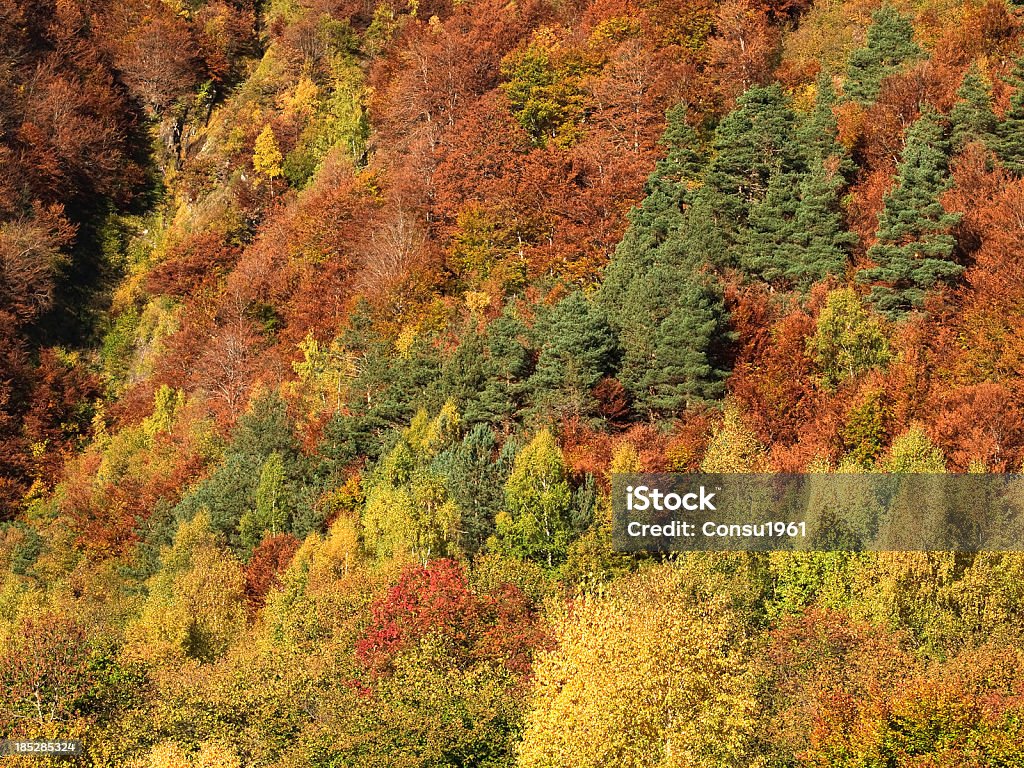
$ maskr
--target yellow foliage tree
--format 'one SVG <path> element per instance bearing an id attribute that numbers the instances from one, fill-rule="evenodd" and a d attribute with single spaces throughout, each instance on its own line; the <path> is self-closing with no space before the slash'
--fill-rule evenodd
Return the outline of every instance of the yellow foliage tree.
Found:
<path id="1" fill-rule="evenodd" d="M 749 665 L 749 649 L 728 588 L 714 572 L 698 576 L 700 595 L 694 595 L 686 569 L 664 564 L 614 584 L 602 598 L 584 597 L 556 623 L 557 649 L 541 657 L 536 667 L 536 682 L 519 757 L 520 768 L 604 768 L 668 768 L 757 765 L 751 746 L 756 714 L 755 679 Z M 693 558 L 689 569 L 709 561 Z"/>
<path id="2" fill-rule="evenodd" d="M 274 179 L 283 177 L 283 157 L 273 130 L 269 122 L 259 135 L 254 145 L 253 166 L 257 173 L 272 183 Z"/>
<path id="3" fill-rule="evenodd" d="M 241 565 L 221 544 L 211 529 L 207 515 L 201 512 L 193 520 L 181 524 L 173 546 L 162 552 L 160 571 L 148 581 L 149 594 L 140 616 L 127 632 L 130 651 L 141 658 L 172 661 L 190 658 L 206 661 L 219 658 L 246 627 L 243 572 Z"/>
<path id="4" fill-rule="evenodd" d="M 701 465 L 701 471 L 711 473 L 754 473 L 767 471 L 767 459 L 765 449 L 759 442 L 755 434 L 743 423 L 739 409 L 734 403 L 726 403 L 723 422 L 710 441 Z"/>

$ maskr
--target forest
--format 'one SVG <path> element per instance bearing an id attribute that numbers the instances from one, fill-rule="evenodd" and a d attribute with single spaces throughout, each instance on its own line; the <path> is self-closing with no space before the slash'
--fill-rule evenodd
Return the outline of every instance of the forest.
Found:
<path id="1" fill-rule="evenodd" d="M 612 473 L 1024 473 L 1024 12 L 1008 0 L 0 0 L 0 738 L 81 739 L 86 753 L 70 761 L 6 756 L 4 766 L 73 765 L 108 768 L 1011 768 L 1024 767 L 1024 553 L 883 552 L 620 554 L 611 547 Z"/>

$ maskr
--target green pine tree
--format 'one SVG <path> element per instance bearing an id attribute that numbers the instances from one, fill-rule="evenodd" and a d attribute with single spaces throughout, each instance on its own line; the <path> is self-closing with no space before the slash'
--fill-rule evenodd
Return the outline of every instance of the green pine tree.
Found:
<path id="1" fill-rule="evenodd" d="M 723 119 L 716 129 L 713 142 L 714 158 L 710 164 L 700 194 L 706 204 L 703 211 L 712 215 L 714 223 L 728 239 L 733 238 L 745 222 L 751 207 L 765 198 L 771 178 L 776 174 L 799 173 L 806 167 L 806 158 L 794 136 L 798 117 L 790 107 L 780 85 L 753 87 L 738 98 L 736 108 Z"/>
<path id="2" fill-rule="evenodd" d="M 842 275 L 849 262 L 850 252 L 857 239 L 855 234 L 846 229 L 840 206 L 840 195 L 846 184 L 837 172 L 829 170 L 823 163 L 817 163 L 801 181 L 798 206 L 795 219 L 796 241 L 799 247 L 799 255 L 786 271 L 786 276 L 796 287 L 805 288 L 829 275 Z"/>
<path id="3" fill-rule="evenodd" d="M 629 227 L 617 247 L 615 255 L 606 272 L 602 287 L 602 302 L 611 312 L 620 303 L 630 283 L 649 269 L 656 259 L 657 250 L 684 227 L 684 211 L 699 186 L 706 160 L 702 152 L 696 132 L 686 123 L 686 107 L 681 104 L 668 110 L 666 129 L 659 142 L 666 150 L 666 157 L 657 163 L 646 183 L 646 198 L 628 214 Z"/>
<path id="4" fill-rule="evenodd" d="M 653 412 L 673 413 L 700 402 L 720 399 L 724 394 L 724 382 L 727 372 L 719 366 L 723 342 L 733 338 L 725 323 L 726 314 L 721 288 L 716 281 L 704 275 L 691 274 L 679 287 L 675 306 L 658 326 L 652 340 L 652 357 L 650 365 L 641 377 L 642 394 L 638 399 L 639 404 Z"/>
<path id="5" fill-rule="evenodd" d="M 764 280 L 803 290 L 830 274 L 841 275 L 847 266 L 852 245 L 856 242 L 856 236 L 845 228 L 840 205 L 840 193 L 846 183 L 835 171 L 829 171 L 822 160 L 814 160 L 812 168 L 807 174 L 778 174 L 771 179 L 765 199 L 753 207 L 746 226 L 739 236 L 738 250 L 740 263 L 744 270 Z"/>
<path id="6" fill-rule="evenodd" d="M 616 355 L 616 340 L 601 307 L 593 305 L 578 291 L 562 300 L 538 326 L 542 342 L 536 370 L 529 382 L 542 409 L 564 413 L 585 414 L 590 412 L 590 393 L 601 377 L 612 371 Z"/>
<path id="7" fill-rule="evenodd" d="M 960 87 L 957 92 L 957 101 L 950 113 L 949 117 L 952 128 L 951 137 L 952 148 L 956 151 L 961 151 L 970 141 L 980 141 L 986 145 L 992 145 L 997 129 L 997 119 L 993 110 L 993 102 L 990 84 L 984 78 L 975 63 L 965 74 Z"/>
<path id="8" fill-rule="evenodd" d="M 803 120 L 797 130 L 797 140 L 805 155 L 811 163 L 820 162 L 844 180 L 848 180 L 857 168 L 845 147 L 840 144 L 838 138 L 838 123 L 833 109 L 839 102 L 831 75 L 823 72 L 819 77 L 816 84 L 815 106 Z"/>
<path id="9" fill-rule="evenodd" d="M 858 281 L 872 284 L 870 298 L 875 307 L 891 317 L 922 306 L 927 291 L 942 283 L 948 283 L 961 275 L 963 268 L 952 260 L 956 240 L 949 232 L 960 220 L 960 215 L 947 213 L 938 198 L 950 185 L 948 169 L 949 146 L 937 115 L 933 110 L 927 108 L 907 132 L 905 145 L 898 170 L 896 187 L 885 197 L 885 206 L 879 217 L 877 240 L 867 253 L 876 266 L 859 270 Z"/>
<path id="10" fill-rule="evenodd" d="M 501 448 L 492 429 L 485 424 L 478 424 L 468 432 L 458 445 L 440 454 L 431 465 L 431 470 L 444 478 L 449 496 L 459 508 L 461 527 L 459 539 L 462 551 L 471 556 L 481 550 L 494 530 L 494 519 L 503 506 L 505 485 L 511 470 L 514 446 L 510 440 Z"/>
<path id="11" fill-rule="evenodd" d="M 721 361 L 722 354 L 731 337 L 720 288 L 712 277 L 698 272 L 688 265 L 659 264 L 632 285 L 623 306 L 623 323 L 619 334 L 623 355 L 619 379 L 631 394 L 638 409 L 650 416 L 667 415 L 696 402 L 721 398 L 726 372 Z"/>
<path id="12" fill-rule="evenodd" d="M 868 28 L 866 46 L 854 51 L 849 58 L 844 92 L 846 97 L 865 105 L 874 102 L 880 92 L 882 81 L 889 75 L 898 71 L 904 63 L 920 55 L 921 50 L 913 40 L 913 26 L 910 20 L 889 6 L 884 6 L 872 15 L 872 25 Z"/>
<path id="13" fill-rule="evenodd" d="M 1019 175 L 1024 173 L 1024 56 L 1016 64 L 1010 82 L 1015 88 L 1009 108 L 997 128 L 994 144 L 995 151 L 1005 168 Z"/>
<path id="14" fill-rule="evenodd" d="M 777 282 L 784 279 L 792 268 L 800 259 L 800 247 L 797 241 L 799 234 L 796 219 L 800 205 L 799 194 L 800 177 L 794 173 L 774 173 L 770 179 L 764 199 L 752 206 L 745 226 L 737 236 L 737 260 L 743 271 L 768 282 Z"/>
<path id="15" fill-rule="evenodd" d="M 497 426 L 509 426 L 517 419 L 524 407 L 529 391 L 528 379 L 532 369 L 531 350 L 522 342 L 528 333 L 524 323 L 512 313 L 506 312 L 491 323 L 484 337 L 484 357 L 483 362 L 485 378 L 483 387 L 472 401 L 466 405 L 466 423 L 484 422 Z"/>

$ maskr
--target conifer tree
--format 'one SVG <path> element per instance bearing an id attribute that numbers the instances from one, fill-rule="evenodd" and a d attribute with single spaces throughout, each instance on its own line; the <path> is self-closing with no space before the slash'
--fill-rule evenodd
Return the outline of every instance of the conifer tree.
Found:
<path id="1" fill-rule="evenodd" d="M 492 429 L 485 424 L 478 424 L 465 435 L 459 444 L 440 454 L 432 463 L 432 471 L 444 477 L 449 496 L 459 507 L 461 549 L 471 556 L 479 551 L 493 532 L 495 516 L 501 508 L 504 500 L 503 490 L 511 469 L 514 445 L 510 440 L 500 447 Z"/>
<path id="2" fill-rule="evenodd" d="M 484 339 L 484 359 L 483 363 L 485 382 L 481 391 L 466 407 L 466 423 L 482 421 L 496 425 L 511 423 L 521 411 L 528 392 L 528 380 L 532 366 L 531 352 L 520 339 L 528 334 L 525 324 L 512 314 L 507 312 L 490 323 Z"/>
<path id="3" fill-rule="evenodd" d="M 770 179 L 774 174 L 800 172 L 805 166 L 805 158 L 794 138 L 797 116 L 788 104 L 780 85 L 752 87 L 738 98 L 736 108 L 723 119 L 716 129 L 713 143 L 714 157 L 708 168 L 701 194 L 707 198 L 719 226 L 727 233 L 735 233 L 746 220 L 750 207 L 766 197 Z"/>
<path id="4" fill-rule="evenodd" d="M 616 351 L 616 341 L 602 309 L 593 305 L 579 292 L 575 292 L 561 301 L 539 327 L 543 340 L 536 370 L 529 382 L 542 406 L 566 409 L 574 413 L 586 413 L 590 392 L 601 377 L 612 370 Z"/>
<path id="5" fill-rule="evenodd" d="M 770 177 L 764 198 L 752 206 L 745 226 L 738 235 L 738 261 L 744 270 L 765 280 L 804 290 L 829 274 L 840 274 L 845 268 L 856 236 L 845 228 L 840 207 L 840 195 L 854 166 L 848 154 L 838 141 L 837 123 L 832 108 L 836 100 L 830 77 L 823 76 L 818 80 L 816 106 L 795 131 L 796 145 L 805 158 L 806 168 L 791 172 L 777 171 Z"/>
<path id="6" fill-rule="evenodd" d="M 746 273 L 757 276 L 764 281 L 774 282 L 784 279 L 792 266 L 800 260 L 800 248 L 797 241 L 799 235 L 796 219 L 800 205 L 799 194 L 800 179 L 797 174 L 774 173 L 770 179 L 764 199 L 751 208 L 746 225 L 737 236 L 737 252 L 739 265 Z"/>
<path id="7" fill-rule="evenodd" d="M 993 101 L 990 87 L 975 63 L 965 74 L 957 94 L 958 100 L 948 116 L 952 126 L 951 141 L 954 151 L 959 151 L 971 141 L 980 141 L 987 145 L 992 144 L 997 128 L 997 121 L 993 108 Z"/>
<path id="8" fill-rule="evenodd" d="M 686 106 L 681 104 L 668 110 L 666 128 L 660 142 L 667 152 L 666 157 L 657 163 L 647 182 L 645 199 L 628 214 L 629 227 L 617 247 L 615 256 L 606 272 L 602 287 L 603 304 L 611 311 L 621 302 L 629 283 L 649 269 L 656 259 L 657 250 L 684 226 L 684 207 L 689 204 L 703 172 L 705 161 L 696 132 L 686 123 Z"/>
<path id="9" fill-rule="evenodd" d="M 637 407 L 650 416 L 671 413 L 700 401 L 717 399 L 721 396 L 726 372 L 721 363 L 721 354 L 731 337 L 727 327 L 728 317 L 719 287 L 713 277 L 696 271 L 687 265 L 661 264 L 632 285 L 624 303 L 620 342 L 623 348 L 623 359 L 619 378 L 633 397 Z"/>
<path id="10" fill-rule="evenodd" d="M 821 163 L 844 180 L 848 180 L 856 169 L 855 165 L 847 150 L 838 141 L 838 123 L 834 111 L 838 101 L 831 75 L 823 72 L 816 82 L 815 106 L 802 122 L 797 130 L 797 140 L 803 152 L 812 164 L 816 161 Z"/>
<path id="11" fill-rule="evenodd" d="M 727 373 L 720 365 L 721 345 L 732 336 L 724 323 L 725 311 L 721 289 L 717 282 L 704 275 L 692 274 L 679 288 L 675 306 L 658 326 L 653 337 L 653 359 L 641 378 L 641 395 L 637 401 L 654 412 L 673 413 L 699 402 L 719 399 L 724 393 L 724 380 Z"/>
<path id="12" fill-rule="evenodd" d="M 1024 56 L 1016 64 L 1010 82 L 1016 88 L 1003 121 L 998 124 L 995 141 L 995 151 L 1005 168 L 1019 175 L 1024 173 Z"/>
<path id="13" fill-rule="evenodd" d="M 844 184 L 841 177 L 821 163 L 817 163 L 801 182 L 799 194 L 800 198 L 795 220 L 796 240 L 800 248 L 799 256 L 787 267 L 786 276 L 794 285 L 804 288 L 830 274 L 841 275 L 847 266 L 851 249 L 858 237 L 846 229 L 840 207 L 840 194 Z"/>
<path id="14" fill-rule="evenodd" d="M 844 92 L 846 97 L 865 105 L 874 102 L 880 92 L 882 81 L 889 75 L 897 72 L 904 63 L 920 55 L 921 50 L 913 40 L 913 27 L 911 21 L 889 6 L 884 6 L 872 15 L 872 25 L 868 28 L 866 46 L 854 51 L 849 58 Z"/>
<path id="15" fill-rule="evenodd" d="M 879 217 L 877 240 L 867 253 L 876 266 L 860 270 L 856 279 L 872 285 L 870 298 L 876 308 L 891 317 L 922 306 L 927 291 L 944 282 L 950 282 L 962 273 L 963 267 L 951 260 L 956 241 L 950 232 L 959 220 L 959 215 L 947 213 L 938 198 L 949 186 L 949 146 L 937 116 L 932 109 L 926 109 L 921 116 L 907 131 L 906 142 L 898 169 L 896 187 L 885 197 L 885 206 Z"/>

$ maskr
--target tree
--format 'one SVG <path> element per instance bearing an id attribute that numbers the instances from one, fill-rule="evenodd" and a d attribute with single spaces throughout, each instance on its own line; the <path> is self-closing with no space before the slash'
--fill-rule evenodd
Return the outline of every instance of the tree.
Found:
<path id="1" fill-rule="evenodd" d="M 811 163 L 812 169 L 816 161 L 823 164 L 830 174 L 838 176 L 845 180 L 851 177 L 856 167 L 847 150 L 838 142 L 838 123 L 834 109 L 839 101 L 834 87 L 832 75 L 822 71 L 816 82 L 814 107 L 801 122 L 796 133 L 798 142 Z"/>
<path id="2" fill-rule="evenodd" d="M 560 302 L 539 325 L 539 333 L 543 340 L 535 372 L 528 382 L 537 401 L 556 412 L 587 415 L 593 412 L 593 400 L 590 394 L 600 378 L 612 370 L 617 350 L 616 340 L 601 307 L 593 305 L 579 292 L 574 292 Z"/>
<path id="3" fill-rule="evenodd" d="M 631 284 L 619 308 L 619 342 L 622 349 L 622 361 L 619 378 L 638 406 L 649 415 L 670 414 L 688 405 L 719 398 L 724 391 L 723 383 L 727 375 L 724 363 L 725 348 L 732 339 L 720 285 L 714 276 L 685 266 L 658 263 Z"/>
<path id="4" fill-rule="evenodd" d="M 825 386 L 831 388 L 836 386 L 845 379 L 854 377 L 872 368 L 885 366 L 890 359 L 889 344 L 878 317 L 872 315 L 862 304 L 859 296 L 851 289 L 840 289 L 830 293 L 819 315 L 814 335 L 807 339 L 807 352 L 815 361 Z"/>
<path id="5" fill-rule="evenodd" d="M 893 473 L 942 473 L 946 471 L 945 460 L 941 452 L 929 438 L 921 425 L 914 425 L 906 432 L 894 439 L 888 455 L 881 464 L 882 471 Z"/>
<path id="6" fill-rule="evenodd" d="M 561 146 L 572 145 L 580 135 L 577 125 L 585 115 L 585 92 L 579 83 L 587 65 L 570 54 L 565 62 L 559 61 L 567 55 L 562 49 L 553 29 L 545 27 L 535 33 L 534 38 L 523 50 L 510 54 L 503 60 L 501 70 L 506 80 L 502 86 L 516 118 L 536 145 L 543 146 L 550 140 Z"/>
<path id="7" fill-rule="evenodd" d="M 1008 110 L 997 127 L 994 148 L 997 155 L 1005 167 L 1010 171 L 1019 175 L 1024 174 L 1024 57 L 1017 61 L 1012 74 L 1011 81 L 1015 88 Z"/>
<path id="8" fill-rule="evenodd" d="M 148 594 L 141 614 L 127 631 L 131 655 L 159 662 L 179 663 L 187 658 L 210 662 L 222 656 L 246 628 L 244 575 L 241 564 L 223 546 L 217 535 L 211 528 L 208 516 L 201 512 L 195 518 L 180 525 L 171 546 L 161 551 L 160 570 L 147 582 Z"/>
<path id="9" fill-rule="evenodd" d="M 960 221 L 961 215 L 947 213 L 938 197 L 950 187 L 948 168 L 949 146 L 937 115 L 929 108 L 908 130 L 898 170 L 896 187 L 885 197 L 885 206 L 880 215 L 876 242 L 867 252 L 875 266 L 862 269 L 856 274 L 859 281 L 872 284 L 870 299 L 879 310 L 891 316 L 897 316 L 910 310 L 921 308 L 928 290 L 954 280 L 964 271 L 952 258 L 956 242 L 950 231 Z"/>
<path id="10" fill-rule="evenodd" d="M 545 562 L 550 568 L 564 559 L 572 532 L 571 516 L 573 496 L 566 478 L 563 454 L 550 431 L 543 428 L 516 456 L 510 476 L 505 486 L 505 509 L 496 519 L 497 544 L 504 550 L 519 557 Z"/>
<path id="11" fill-rule="evenodd" d="M 369 551 L 382 558 L 406 555 L 411 555 L 425 562 L 433 557 L 444 556 L 457 550 L 460 529 L 459 508 L 450 497 L 443 476 L 431 463 L 441 451 L 451 448 L 459 437 L 459 415 L 450 401 L 431 419 L 423 409 L 418 413 L 388 453 L 383 456 L 366 482 L 366 505 L 362 521 L 365 541 Z"/>
<path id="12" fill-rule="evenodd" d="M 871 103 L 877 98 L 884 78 L 898 71 L 904 63 L 920 55 L 922 51 L 913 40 L 913 26 L 910 20 L 900 14 L 890 6 L 885 5 L 874 13 L 867 35 L 866 45 L 850 54 L 844 90 L 845 97 L 866 105 Z"/>
<path id="13" fill-rule="evenodd" d="M 745 225 L 738 234 L 738 260 L 743 269 L 767 281 L 806 290 L 815 282 L 831 274 L 840 276 L 846 268 L 856 236 L 846 229 L 840 202 L 841 195 L 855 166 L 845 149 L 837 141 L 837 123 L 833 110 L 836 99 L 830 76 L 823 75 L 819 77 L 814 109 L 802 120 L 793 133 L 793 140 L 804 158 L 804 165 L 787 172 L 779 170 L 772 173 L 763 199 L 752 205 Z"/>
<path id="14" fill-rule="evenodd" d="M 637 404 L 651 413 L 672 414 L 698 403 L 717 400 L 724 394 L 724 381 L 728 374 L 722 365 L 723 345 L 733 337 L 729 330 L 721 287 L 715 278 L 697 273 L 690 275 L 683 273 L 676 283 L 671 309 L 654 330 L 650 348 L 651 354 L 637 380 L 635 368 L 624 372 L 624 384 L 632 389 Z M 671 272 L 656 270 L 652 272 L 651 287 L 656 289 L 659 278 L 672 279 Z M 652 304 L 658 301 L 655 297 L 648 295 Z"/>
<path id="15" fill-rule="evenodd" d="M 661 565 L 611 584 L 600 596 L 583 595 L 556 618 L 557 647 L 539 660 L 518 763 L 523 768 L 546 768 L 557 765 L 591 768 L 606 766 L 727 766 L 756 764 L 756 680 L 750 672 L 749 628 L 737 597 L 746 586 L 743 577 L 726 577 L 714 572 L 707 558 L 684 561 L 681 567 Z"/>
<path id="16" fill-rule="evenodd" d="M 255 502 L 254 507 L 241 516 L 239 523 L 239 536 L 243 547 L 250 552 L 263 540 L 265 534 L 272 536 L 286 532 L 289 526 L 290 511 L 286 497 L 286 481 L 285 470 L 281 454 L 275 451 L 268 456 L 261 469 L 255 492 Z"/>
<path id="17" fill-rule="evenodd" d="M 957 101 L 949 115 L 951 127 L 951 143 L 954 151 L 961 151 L 970 141 L 979 141 L 988 146 L 993 146 L 998 126 L 997 119 L 993 110 L 993 101 L 990 84 L 985 80 L 976 64 L 972 64 L 965 74 L 957 93 Z"/>
<path id="18" fill-rule="evenodd" d="M 605 272 L 597 300 L 606 310 L 613 323 L 620 325 L 625 313 L 623 302 L 631 286 L 651 269 L 664 251 L 663 246 L 688 223 L 684 211 L 692 202 L 696 191 L 700 187 L 705 160 L 696 132 L 687 124 L 687 109 L 683 103 L 666 112 L 667 125 L 659 143 L 666 149 L 666 156 L 657 163 L 646 184 L 646 197 L 628 213 L 629 224 Z"/>
<path id="19" fill-rule="evenodd" d="M 700 194 L 718 225 L 731 240 L 746 221 L 751 206 L 765 199 L 771 178 L 777 174 L 786 175 L 803 171 L 807 161 L 795 137 L 797 117 L 788 104 L 780 85 L 752 87 L 738 98 L 736 107 L 716 127 L 713 143 L 713 158 L 708 167 Z"/>
<path id="20" fill-rule="evenodd" d="M 511 470 L 515 445 L 511 439 L 500 447 L 492 429 L 486 424 L 478 424 L 469 430 L 461 442 L 438 455 L 432 464 L 432 468 L 444 477 L 449 496 L 459 508 L 460 531 L 459 538 L 461 549 L 470 556 L 482 549 L 494 529 L 494 521 L 504 502 L 503 490 Z"/>
<path id="21" fill-rule="evenodd" d="M 263 129 L 257 138 L 254 146 L 253 161 L 253 166 L 257 174 L 267 179 L 272 185 L 275 179 L 280 178 L 283 174 L 282 163 L 284 159 L 280 149 L 272 126 L 268 123 Z"/>
<path id="22" fill-rule="evenodd" d="M 147 4 L 123 3 L 120 14 L 110 16 L 116 20 L 112 25 L 111 33 L 117 37 L 113 44 L 114 58 L 125 80 L 135 93 L 141 97 L 149 108 L 160 114 L 166 113 L 179 99 L 183 99 L 198 83 L 203 72 L 202 61 L 189 25 L 185 20 L 175 15 L 167 4 L 152 7 Z"/>
<path id="23" fill-rule="evenodd" d="M 82 707 L 94 676 L 90 667 L 91 647 L 86 629 L 75 619 L 48 612 L 22 620 L 15 629 L 0 656 L 0 720 L 8 733 L 13 733 L 16 721 L 28 717 L 41 729 L 54 722 L 66 722 Z"/>
<path id="24" fill-rule="evenodd" d="M 765 448 L 761 444 L 752 430 L 743 422 L 742 415 L 737 405 L 727 401 L 724 410 L 722 423 L 712 436 L 700 465 L 700 471 L 707 473 L 753 473 L 765 471 L 767 465 Z"/>
<path id="25" fill-rule="evenodd" d="M 738 243 L 739 262 L 746 271 L 767 281 L 806 290 L 814 283 L 830 275 L 841 275 L 849 262 L 851 248 L 858 238 L 845 228 L 839 200 L 844 181 L 835 171 L 829 171 L 824 162 L 814 161 L 810 171 L 802 175 L 775 174 L 771 179 L 764 199 L 752 207 L 746 225 L 739 234 Z"/>

